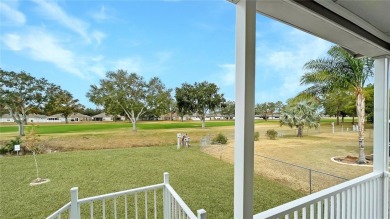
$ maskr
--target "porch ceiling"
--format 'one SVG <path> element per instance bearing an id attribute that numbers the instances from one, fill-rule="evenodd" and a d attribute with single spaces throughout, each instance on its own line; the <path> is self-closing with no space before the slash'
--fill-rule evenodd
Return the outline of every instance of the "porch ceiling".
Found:
<path id="1" fill-rule="evenodd" d="M 257 0 L 256 8 L 257 12 L 285 23 L 329 41 L 339 45 L 351 51 L 354 55 L 359 56 L 363 55 L 371 57 L 376 57 L 386 55 L 390 55 L 390 0 L 363 0 L 359 1 L 343 0 Z M 235 2 L 240 0 L 229 0 Z"/>

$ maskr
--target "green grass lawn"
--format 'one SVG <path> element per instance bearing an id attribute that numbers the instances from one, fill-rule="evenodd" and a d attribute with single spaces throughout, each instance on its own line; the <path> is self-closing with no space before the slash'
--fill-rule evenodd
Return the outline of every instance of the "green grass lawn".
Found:
<path id="1" fill-rule="evenodd" d="M 49 183 L 36 186 L 28 186 L 35 177 L 35 169 L 32 155 L 20 156 L 10 156 L 0 157 L 0 195 L 1 199 L 0 210 L 0 218 L 44 218 L 68 202 L 70 198 L 69 189 L 75 186 L 79 187 L 79 198 L 81 198 L 144 186 L 163 182 L 163 172 L 170 172 L 170 182 L 173 187 L 193 211 L 203 208 L 208 212 L 208 218 L 219 218 L 224 219 L 233 218 L 233 165 L 227 163 L 214 158 L 200 151 L 198 147 L 194 146 L 188 149 L 175 150 L 175 146 L 162 146 L 158 147 L 150 147 L 86 151 L 78 151 L 37 155 L 40 168 L 40 177 L 51 179 Z M 285 187 L 275 182 L 256 176 L 254 182 L 254 214 L 302 196 L 303 194 Z"/>
<path id="2" fill-rule="evenodd" d="M 74 133 L 94 131 L 102 131 L 122 129 L 132 129 L 132 124 L 128 122 L 124 122 L 104 122 L 98 123 L 94 122 L 88 123 L 89 122 L 81 123 L 71 123 L 67 124 L 63 123 L 59 124 L 54 123 L 44 124 L 39 124 L 39 129 L 37 130 L 39 134 L 49 134 L 70 133 Z M 173 122 L 164 121 L 154 122 L 142 121 L 137 123 L 137 129 L 142 130 L 152 130 L 167 129 L 190 128 L 201 128 L 201 121 L 187 121 L 183 122 L 171 121 Z M 206 121 L 206 127 L 215 127 L 230 126 L 234 126 L 234 120 L 227 121 L 223 121 Z M 18 127 L 15 123 L 11 123 L 6 125 L 2 124 L 0 127 L 0 133 L 18 132 Z M 255 123 L 267 123 L 280 122 L 278 121 L 274 121 L 256 120 Z M 26 131 L 28 131 L 30 125 L 26 125 Z"/>

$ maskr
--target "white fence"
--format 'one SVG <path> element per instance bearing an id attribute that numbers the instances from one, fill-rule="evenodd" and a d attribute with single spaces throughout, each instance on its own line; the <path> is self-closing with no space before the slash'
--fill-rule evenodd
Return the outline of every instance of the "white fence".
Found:
<path id="1" fill-rule="evenodd" d="M 78 199 L 78 188 L 71 188 L 71 201 L 48 217 L 46 219 L 63 218 L 79 219 L 82 214 L 84 219 L 88 217 L 91 218 L 136 218 L 134 219 L 143 218 L 149 219 L 147 218 L 182 219 L 206 219 L 207 215 L 206 211 L 202 209 L 197 211 L 197 215 L 196 216 L 175 191 L 169 184 L 169 174 L 164 172 L 164 183 L 128 190 L 91 197 L 80 199 Z"/>
<path id="2" fill-rule="evenodd" d="M 349 219 L 362 218 L 380 218 L 381 206 L 381 202 L 384 193 L 383 188 L 383 177 L 388 177 L 388 175 L 381 172 L 374 172 L 352 180 L 299 199 L 274 208 L 254 215 L 253 219 L 273 219 L 292 218 L 296 219 L 301 218 L 311 218 L 309 219 L 320 218 L 332 219 L 337 218 Z"/>

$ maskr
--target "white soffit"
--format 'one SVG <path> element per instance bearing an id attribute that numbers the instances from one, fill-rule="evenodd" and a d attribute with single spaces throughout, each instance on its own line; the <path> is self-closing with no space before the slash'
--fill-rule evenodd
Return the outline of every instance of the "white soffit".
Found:
<path id="1" fill-rule="evenodd" d="M 297 28 L 339 45 L 353 52 L 356 56 L 363 55 L 371 57 L 376 57 L 386 55 L 390 55 L 390 36 L 389 32 L 390 28 L 390 0 L 364 0 L 360 1 L 340 0 L 334 2 L 330 0 L 257 0 L 256 8 L 258 12 L 287 24 L 291 25 Z"/>

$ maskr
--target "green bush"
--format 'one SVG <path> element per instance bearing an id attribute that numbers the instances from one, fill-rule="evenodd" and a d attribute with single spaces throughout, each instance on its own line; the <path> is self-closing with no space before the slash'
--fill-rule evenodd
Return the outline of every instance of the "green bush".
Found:
<path id="1" fill-rule="evenodd" d="M 255 132 L 254 135 L 254 141 L 259 141 L 260 134 L 258 133 L 260 132 Z"/>
<path id="2" fill-rule="evenodd" d="M 269 129 L 268 131 L 267 129 L 266 135 L 269 139 L 274 140 L 275 140 L 278 134 L 278 132 L 273 129 Z"/>
<path id="3" fill-rule="evenodd" d="M 220 133 L 212 139 L 212 144 L 226 144 L 228 139 L 227 138 L 224 134 Z"/>
<path id="4" fill-rule="evenodd" d="M 20 145 L 22 141 L 21 141 L 20 137 L 16 137 L 16 138 L 11 140 L 4 146 L 0 146 L 0 154 L 6 154 L 12 152 L 14 149 L 14 145 Z"/>

